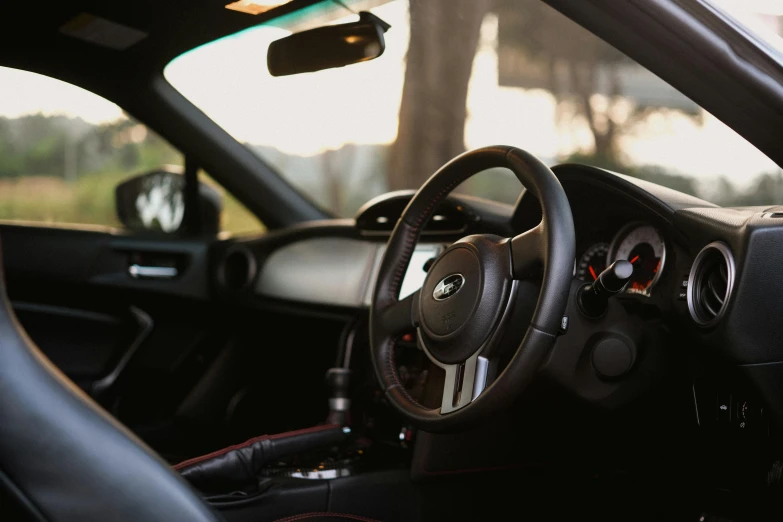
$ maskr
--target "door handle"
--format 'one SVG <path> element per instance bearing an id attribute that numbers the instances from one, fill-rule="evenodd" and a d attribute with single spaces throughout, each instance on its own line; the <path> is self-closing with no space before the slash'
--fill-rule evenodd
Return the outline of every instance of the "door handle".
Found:
<path id="1" fill-rule="evenodd" d="M 141 278 L 154 279 L 172 279 L 178 276 L 178 270 L 176 267 L 156 266 L 147 266 L 136 264 L 131 264 L 128 268 L 128 272 L 130 276 L 137 279 Z"/>

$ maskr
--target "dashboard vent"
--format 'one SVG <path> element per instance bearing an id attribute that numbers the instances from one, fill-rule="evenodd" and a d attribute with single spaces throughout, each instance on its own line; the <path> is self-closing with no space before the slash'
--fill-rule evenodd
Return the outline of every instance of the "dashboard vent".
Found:
<path id="1" fill-rule="evenodd" d="M 357 228 L 365 235 L 389 235 L 392 231 L 414 194 L 414 191 L 400 191 L 380 196 L 367 203 L 359 210 L 355 219 Z M 469 226 L 477 220 L 475 212 L 459 201 L 447 198 L 438 207 L 422 232 L 424 235 L 455 234 L 463 233 Z"/>
<path id="2" fill-rule="evenodd" d="M 687 301 L 690 314 L 694 321 L 701 326 L 707 327 L 716 324 L 724 314 L 730 300 L 735 278 L 735 267 L 732 254 L 727 245 L 721 242 L 713 242 L 704 247 L 699 253 L 695 259 L 689 275 L 687 291 Z"/>
<path id="3" fill-rule="evenodd" d="M 255 258 L 251 252 L 245 247 L 236 243 L 226 251 L 218 266 L 217 274 L 219 283 L 226 289 L 234 291 L 242 290 L 250 286 L 253 282 L 256 276 L 257 266 Z"/>

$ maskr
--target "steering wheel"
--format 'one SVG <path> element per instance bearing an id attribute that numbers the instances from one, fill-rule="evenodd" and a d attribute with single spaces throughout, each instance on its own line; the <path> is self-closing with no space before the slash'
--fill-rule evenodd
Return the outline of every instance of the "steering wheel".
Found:
<path id="1" fill-rule="evenodd" d="M 370 310 L 371 351 L 375 372 L 389 402 L 411 423 L 427 431 L 438 432 L 463 429 L 506 407 L 519 397 L 538 369 L 555 340 L 566 307 L 573 274 L 575 235 L 570 205 L 563 189 L 553 172 L 537 158 L 523 150 L 506 146 L 492 146 L 464 153 L 443 166 L 416 193 L 403 212 L 390 237 L 378 274 Z M 398 297 L 402 280 L 423 227 L 443 199 L 458 185 L 476 173 L 495 167 L 508 167 L 539 201 L 542 209 L 542 220 L 536 227 L 512 238 L 483 234 L 466 236 L 444 250 L 431 265 L 421 289 L 400 301 Z M 434 410 L 422 406 L 406 392 L 397 375 L 394 354 L 397 338 L 415 329 L 419 345 L 432 362 L 446 371 L 441 407 Z M 543 276 L 535 311 L 529 325 L 510 324 L 510 304 L 515 296 L 519 282 L 542 271 Z M 508 328 L 526 328 L 525 334 L 513 357 L 499 376 L 490 383 L 498 362 L 497 343 Z"/>

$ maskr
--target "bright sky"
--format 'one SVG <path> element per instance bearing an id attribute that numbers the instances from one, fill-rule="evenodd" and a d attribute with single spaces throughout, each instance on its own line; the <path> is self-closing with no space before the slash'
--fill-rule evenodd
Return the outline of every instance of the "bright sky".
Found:
<path id="1" fill-rule="evenodd" d="M 373 11 L 393 26 L 386 36 L 387 50 L 380 59 L 344 68 L 280 78 L 270 77 L 265 66 L 265 52 L 270 42 L 286 34 L 282 29 L 268 27 L 255 28 L 188 53 L 168 66 L 165 73 L 170 82 L 239 140 L 270 145 L 291 154 L 310 155 L 348 143 L 390 143 L 396 138 L 398 113 L 405 67 L 405 54 L 409 37 L 407 2 L 392 2 Z M 520 146 L 550 161 L 578 150 L 591 148 L 592 138 L 586 125 L 576 125 L 567 130 L 557 126 L 554 98 L 546 92 L 498 86 L 497 21 L 488 16 L 482 28 L 482 38 L 469 87 L 466 144 L 469 148 L 501 143 Z M 726 126 L 708 114 L 701 126 L 685 116 L 664 117 L 658 114 L 639 128 L 634 136 L 623 138 L 622 149 L 634 163 L 662 165 L 703 179 L 723 175 L 741 184 L 759 173 L 776 169 L 776 165 Z"/>
<path id="2" fill-rule="evenodd" d="M 93 124 L 114 120 L 122 116 L 122 111 L 118 106 L 78 87 L 44 76 L 10 68 L 0 67 L 0 116 L 12 118 L 28 114 L 40 113 L 49 114 L 62 114 L 80 117 Z"/>
<path id="3" fill-rule="evenodd" d="M 408 39 L 407 2 L 393 2 L 372 10 L 393 26 L 386 36 L 387 50 L 381 58 L 345 68 L 273 79 L 266 70 L 266 49 L 270 42 L 288 33 L 273 27 L 255 28 L 192 51 L 166 67 L 166 79 L 239 141 L 270 145 L 290 154 L 309 155 L 349 143 L 370 144 L 390 143 L 395 139 Z M 585 125 L 572 125 L 568 130 L 556 125 L 555 101 L 546 91 L 501 87 L 497 81 L 497 21 L 488 16 L 482 28 L 482 39 L 469 89 L 466 143 L 469 148 L 498 143 L 518 145 L 552 162 L 559 155 L 590 147 L 592 137 Z M 659 164 L 706 180 L 722 174 L 741 184 L 759 173 L 773 171 L 777 166 L 719 121 L 707 115 L 701 127 L 685 116 L 667 117 L 659 114 L 649 119 L 634 135 L 622 139 L 622 149 L 634 164 Z M 116 119 L 122 114 L 118 107 L 80 89 L 36 74 L 0 68 L 0 115 L 13 117 L 36 112 L 77 115 L 92 123 Z M 712 0 L 727 9 L 741 7 L 742 12 L 783 14 L 783 0 Z"/>

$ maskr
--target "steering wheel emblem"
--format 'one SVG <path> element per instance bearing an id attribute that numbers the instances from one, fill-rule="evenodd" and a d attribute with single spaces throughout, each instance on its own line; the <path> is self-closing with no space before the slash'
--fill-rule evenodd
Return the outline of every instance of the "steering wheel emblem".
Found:
<path id="1" fill-rule="evenodd" d="M 462 274 L 458 273 L 447 276 L 437 284 L 433 292 L 433 298 L 438 301 L 443 301 L 453 296 L 461 289 L 464 284 L 465 280 Z"/>

